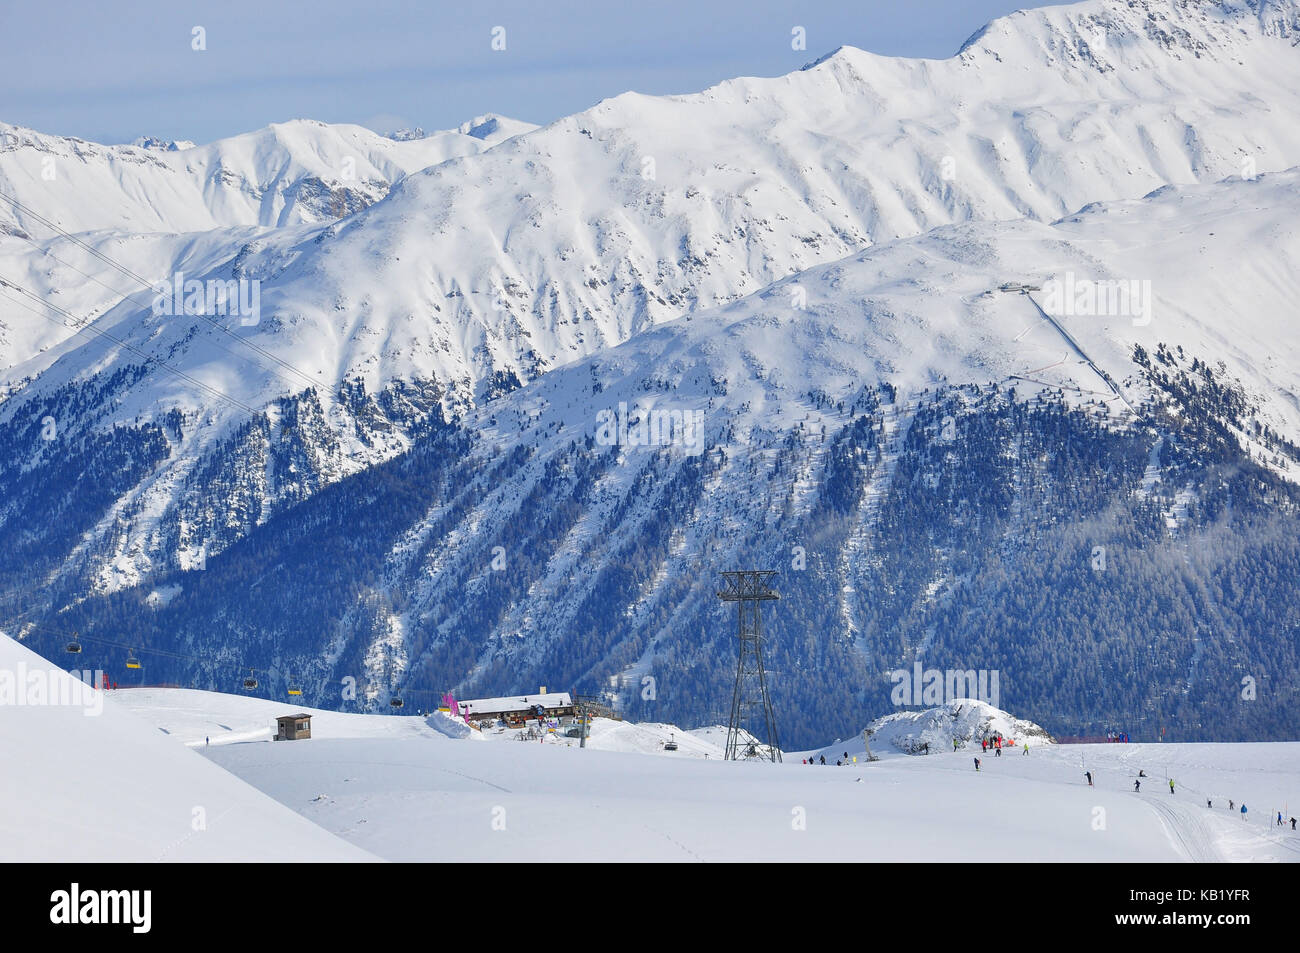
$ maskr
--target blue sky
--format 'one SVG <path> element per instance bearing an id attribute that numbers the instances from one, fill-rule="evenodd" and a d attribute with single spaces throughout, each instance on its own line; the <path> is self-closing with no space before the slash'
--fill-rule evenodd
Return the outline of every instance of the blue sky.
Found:
<path id="1" fill-rule="evenodd" d="M 132 0 L 18 3 L 0 2 L 0 34 L 5 41 L 0 63 L 0 120 L 103 142 L 123 142 L 145 134 L 205 142 L 295 117 L 364 124 L 385 132 L 402 125 L 445 129 L 488 111 L 543 124 L 630 89 L 651 94 L 691 92 L 736 75 L 780 75 L 844 43 L 888 55 L 946 57 L 987 20 L 1036 3 L 1001 0 L 864 0 L 818 3 L 730 0 L 661 3 L 469 0 L 463 3 L 323 0 L 309 4 L 275 0 L 184 3 Z M 798 25 L 805 29 L 807 50 L 791 49 L 791 30 Z M 492 50 L 492 30 L 505 27 L 505 51 Z M 193 30 L 204 28 L 206 50 L 193 50 Z"/>

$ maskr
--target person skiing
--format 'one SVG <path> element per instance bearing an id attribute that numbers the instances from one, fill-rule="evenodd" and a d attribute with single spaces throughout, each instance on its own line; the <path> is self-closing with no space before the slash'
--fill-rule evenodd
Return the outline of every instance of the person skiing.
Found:
<path id="1" fill-rule="evenodd" d="M 1085 771 L 1085 775 L 1087 782 L 1089 786 L 1093 786 L 1093 779 L 1090 771 Z"/>
<path id="2" fill-rule="evenodd" d="M 981 747 L 983 752 L 987 752 L 987 739 L 981 738 Z"/>
<path id="3" fill-rule="evenodd" d="M 1229 805 L 1230 810 L 1234 809 L 1234 803 L 1230 798 Z"/>
<path id="4" fill-rule="evenodd" d="M 977 773 L 980 769 L 980 760 L 977 756 L 974 760 L 974 766 Z"/>
<path id="5" fill-rule="evenodd" d="M 1207 799 L 1207 808 L 1211 808 L 1212 810 L 1212 804 L 1211 799 Z"/>
<path id="6" fill-rule="evenodd" d="M 1244 821 L 1247 819 L 1247 807 L 1244 802 L 1240 809 L 1240 813 Z"/>
<path id="7" fill-rule="evenodd" d="M 1029 747 L 1026 741 L 1023 745 L 1022 756 L 1028 755 L 1029 751 Z"/>
<path id="8" fill-rule="evenodd" d="M 1144 770 L 1140 770 L 1138 776 L 1141 777 L 1146 777 Z"/>
<path id="9" fill-rule="evenodd" d="M 1291 816 L 1290 821 L 1292 830 L 1295 831 L 1296 829 L 1296 818 Z"/>
<path id="10" fill-rule="evenodd" d="M 1140 792 L 1140 780 L 1135 778 L 1134 787 L 1134 792 Z"/>
<path id="11" fill-rule="evenodd" d="M 1173 795 L 1175 790 L 1175 783 L 1172 777 L 1169 781 L 1169 786 L 1171 795 Z"/>
<path id="12" fill-rule="evenodd" d="M 821 766 L 826 764 L 826 760 L 824 755 L 820 756 L 820 762 Z"/>
<path id="13" fill-rule="evenodd" d="M 995 756 L 1000 757 L 1002 749 L 1000 743 L 995 747 Z"/>
<path id="14" fill-rule="evenodd" d="M 205 746 L 209 745 L 210 741 L 208 737 L 206 735 L 205 737 Z"/>
<path id="15" fill-rule="evenodd" d="M 1283 826 L 1283 819 L 1280 811 L 1277 816 L 1277 826 Z"/>

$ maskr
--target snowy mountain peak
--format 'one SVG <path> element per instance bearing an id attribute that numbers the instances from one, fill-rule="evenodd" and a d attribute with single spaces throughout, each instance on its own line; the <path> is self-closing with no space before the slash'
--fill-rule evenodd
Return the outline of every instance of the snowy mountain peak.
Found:
<path id="1" fill-rule="evenodd" d="M 188 140 L 168 140 L 150 136 L 141 136 L 131 142 L 132 146 L 139 148 L 167 152 L 175 152 L 193 148 L 195 143 Z"/>
<path id="2" fill-rule="evenodd" d="M 1215 3 L 1198 0 L 1087 0 L 1081 3 L 1024 10 L 991 21 L 969 38 L 958 51 L 958 57 L 969 63 L 979 59 L 1005 62 L 1020 69 L 1035 61 L 1055 66 L 1070 65 L 1107 69 L 1121 63 L 1140 68 L 1153 67 L 1152 50 L 1176 58 L 1187 56 L 1231 61 L 1250 37 L 1290 38 L 1300 30 L 1300 9 L 1295 0 L 1224 0 Z"/>

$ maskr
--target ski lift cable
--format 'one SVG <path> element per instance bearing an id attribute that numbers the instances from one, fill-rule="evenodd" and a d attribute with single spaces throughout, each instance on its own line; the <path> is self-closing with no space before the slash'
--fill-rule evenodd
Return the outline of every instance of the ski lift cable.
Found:
<path id="1" fill-rule="evenodd" d="M 74 243 L 101 261 L 153 292 L 154 284 L 115 260 L 7 194 L 0 192 L 0 198 L 26 213 L 63 237 Z M 251 341 L 236 334 L 228 328 L 205 315 L 199 315 L 214 327 L 230 336 L 239 343 L 298 376 L 311 387 L 317 387 L 319 383 L 297 367 Z M 119 295 L 123 293 L 93 276 L 82 271 L 41 246 L 29 236 L 23 235 L 24 239 L 56 260 L 87 278 Z M 122 295 L 129 300 L 135 301 L 133 295 Z"/>
<path id="2" fill-rule="evenodd" d="M 37 629 L 47 634 L 67 641 L 66 650 L 75 654 L 81 653 L 81 643 L 91 643 L 128 650 L 128 668 L 131 660 L 140 661 L 135 654 L 136 645 L 105 638 L 81 635 L 76 631 L 71 632 L 42 622 L 26 621 L 19 625 Z M 146 648 L 140 653 L 146 655 L 151 654 L 179 660 L 205 664 L 218 663 L 227 664 L 229 660 L 224 660 L 155 648 Z M 412 689 L 395 693 L 389 704 L 395 708 L 404 707 L 404 703 L 392 705 L 392 701 L 402 702 L 402 696 L 414 694 L 439 694 L 435 689 Z M 302 682 L 288 673 L 287 681 L 292 695 L 302 696 Z M 243 680 L 246 688 L 255 688 L 258 684 L 254 668 L 248 666 L 249 676 Z M 79 648 L 75 652 L 71 649 L 71 644 L 77 644 Z M 246 666 L 236 665 L 241 669 Z"/>
<path id="3" fill-rule="evenodd" d="M 205 383 L 136 346 L 92 324 L 80 324 L 77 316 L 66 310 L 45 300 L 35 293 L 0 276 L 0 286 L 14 290 L 41 305 L 67 317 L 74 322 L 71 326 L 51 316 L 42 314 L 46 319 L 77 333 L 88 331 L 106 339 L 142 357 L 147 363 L 152 362 L 200 388 L 211 396 L 224 400 L 237 407 L 255 419 L 258 413 L 255 409 L 211 385 Z M 27 310 L 40 314 L 16 301 Z"/>
<path id="4" fill-rule="evenodd" d="M 270 368 L 266 368 L 248 355 L 238 354 L 232 349 L 223 345 L 216 341 L 210 341 L 214 346 L 239 360 L 244 361 L 266 370 L 274 374 L 291 387 L 301 386 L 296 382 L 292 381 Z M 79 270 L 50 253 L 51 257 L 88 278 L 129 300 L 136 301 L 131 294 L 124 294 L 120 291 Z M 239 343 L 244 340 L 217 322 L 212 320 L 206 315 L 195 315 L 201 317 L 214 327 L 226 333 Z M 74 318 L 77 332 L 89 328 L 92 318 L 79 319 Z M 320 382 L 308 380 L 304 374 L 303 379 L 313 388 Z"/>

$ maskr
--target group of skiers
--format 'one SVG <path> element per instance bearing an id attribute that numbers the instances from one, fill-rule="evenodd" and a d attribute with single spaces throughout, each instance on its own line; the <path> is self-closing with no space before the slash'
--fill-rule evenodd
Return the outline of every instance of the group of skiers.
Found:
<path id="1" fill-rule="evenodd" d="M 1106 733 L 1106 741 L 1114 743 L 1127 743 L 1130 741 L 1128 732 L 1112 732 L 1114 731 Z"/>
<path id="2" fill-rule="evenodd" d="M 844 752 L 841 758 L 834 762 L 835 766 L 842 766 L 852 764 L 857 764 L 858 757 L 854 756 L 850 759 L 849 753 Z M 818 760 L 812 757 L 801 759 L 801 763 L 810 765 L 815 764 L 827 765 L 826 755 L 821 755 Z"/>
<path id="3" fill-rule="evenodd" d="M 990 738 L 981 739 L 981 750 L 986 754 L 990 747 L 994 749 L 995 755 L 1000 758 L 1004 740 L 999 733 Z M 855 755 L 851 760 L 848 752 L 844 752 L 841 757 L 833 763 L 839 766 L 858 763 Z M 1134 781 L 1134 792 L 1140 792 L 1141 780 L 1148 776 L 1140 769 Z M 827 764 L 825 755 L 821 755 L 816 761 L 812 756 L 802 760 L 804 764 Z M 1126 733 L 1116 733 L 1115 737 L 1109 740 L 1127 744 L 1128 737 Z M 1089 787 L 1095 786 L 1091 770 L 1085 770 L 1084 775 Z M 1276 826 L 1284 827 L 1286 822 L 1279 811 L 1276 818 Z M 1168 782 L 1170 794 L 1175 795 L 1175 780 L 1169 777 Z M 974 769 L 979 773 L 982 763 L 980 757 L 974 757 Z M 1239 809 L 1243 820 L 1247 817 L 1247 808 L 1244 802 Z M 1292 831 L 1297 830 L 1297 819 L 1290 816 L 1289 821 Z M 1029 751 L 1027 743 L 1022 745 L 1022 754 L 1027 755 Z M 1229 800 L 1229 810 L 1235 810 L 1236 806 L 1234 800 Z M 959 746 L 959 739 L 954 738 L 953 747 L 956 752 Z M 920 749 L 929 754 L 929 746 L 926 742 Z M 1017 747 L 1013 741 L 1007 740 L 1006 744 L 1010 747 Z M 1212 808 L 1212 799 L 1207 799 L 1207 808 Z"/>
<path id="4" fill-rule="evenodd" d="M 1014 741 L 1010 739 L 1005 739 L 999 734 L 981 739 L 982 752 L 986 754 L 990 749 L 994 750 L 996 757 L 1000 757 L 1003 747 L 1013 748 L 1017 747 Z M 1022 746 L 1022 755 L 1028 755 L 1028 746 L 1026 742 Z M 954 752 L 958 747 L 958 740 L 954 738 Z M 979 758 L 976 759 L 978 769 Z"/>
<path id="5" fill-rule="evenodd" d="M 1134 781 L 1134 792 L 1140 792 L 1141 779 L 1146 777 L 1145 772 L 1140 770 L 1138 776 Z M 1284 818 L 1282 812 L 1279 811 L 1276 816 L 1276 826 L 1284 828 L 1287 822 Z M 1243 820 L 1247 819 L 1248 811 L 1247 806 L 1244 802 L 1240 807 L 1239 812 Z M 1170 795 L 1175 794 L 1175 781 L 1171 777 L 1168 781 Z M 1289 821 L 1292 831 L 1297 830 L 1297 821 L 1295 817 L 1290 817 Z M 1093 783 L 1091 773 L 1085 770 L 1085 776 L 1090 787 Z M 1234 800 L 1229 799 L 1229 811 L 1238 810 Z M 1207 809 L 1213 809 L 1213 798 L 1206 798 Z"/>

